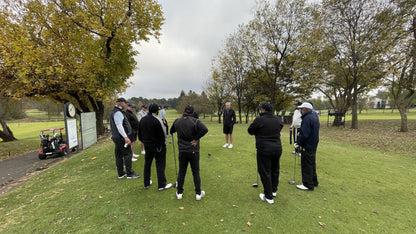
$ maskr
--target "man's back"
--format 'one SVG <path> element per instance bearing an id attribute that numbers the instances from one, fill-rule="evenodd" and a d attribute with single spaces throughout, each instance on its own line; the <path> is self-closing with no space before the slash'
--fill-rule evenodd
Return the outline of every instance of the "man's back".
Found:
<path id="1" fill-rule="evenodd" d="M 255 135 L 256 139 L 256 146 L 257 150 L 266 151 L 273 151 L 277 149 L 281 148 L 280 133 L 283 126 L 279 118 L 270 112 L 266 112 L 261 116 L 255 119 L 248 129 L 249 134 Z"/>
<path id="2" fill-rule="evenodd" d="M 164 144 L 165 142 L 165 135 L 161 124 L 157 118 L 157 117 L 152 114 L 149 114 L 142 118 L 139 124 L 139 137 L 140 141 L 149 146 L 159 146 Z"/>
<path id="3" fill-rule="evenodd" d="M 199 152 L 199 140 L 196 146 L 191 144 L 191 141 L 198 140 L 205 135 L 209 131 L 206 127 L 202 122 L 195 118 L 187 115 L 185 115 L 174 122 L 170 131 L 171 134 L 177 132 L 178 139 L 178 143 L 179 151 L 184 152 Z"/>

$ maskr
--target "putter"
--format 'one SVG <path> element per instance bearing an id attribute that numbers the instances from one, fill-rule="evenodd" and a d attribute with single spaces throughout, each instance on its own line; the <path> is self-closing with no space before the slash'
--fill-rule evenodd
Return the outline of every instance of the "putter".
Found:
<path id="1" fill-rule="evenodd" d="M 256 183 L 255 183 L 251 186 L 257 188 L 258 186 L 258 172 L 257 174 L 257 178 Z"/>
<path id="2" fill-rule="evenodd" d="M 177 165 L 176 158 L 176 153 L 175 149 L 174 138 L 173 134 L 171 135 L 172 139 L 173 153 L 174 157 L 175 169 L 176 178 L 178 179 Z M 178 185 L 178 184 L 177 179 L 174 185 L 175 189 Z"/>
<path id="3" fill-rule="evenodd" d="M 296 162 L 297 154 L 294 154 L 294 171 L 293 180 L 289 180 L 289 184 L 295 184 L 295 180 L 296 166 Z M 296 144 L 297 141 L 297 130 L 295 127 L 295 133 L 294 140 Z M 295 147 L 295 152 L 297 152 L 297 150 Z"/>
<path id="4" fill-rule="evenodd" d="M 294 171 L 293 180 L 289 180 L 289 184 L 295 184 L 295 180 L 296 166 L 296 160 L 297 154 L 295 154 L 294 157 L 295 161 L 294 159 Z"/>

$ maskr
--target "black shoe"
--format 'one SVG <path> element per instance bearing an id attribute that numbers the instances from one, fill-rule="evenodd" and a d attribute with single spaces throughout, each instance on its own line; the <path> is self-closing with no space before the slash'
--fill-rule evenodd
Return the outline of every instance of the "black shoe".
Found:
<path id="1" fill-rule="evenodd" d="M 142 175 L 134 173 L 132 174 L 127 176 L 127 179 L 131 179 L 138 178 Z"/>
<path id="2" fill-rule="evenodd" d="M 122 179 L 122 178 L 126 177 L 127 174 L 125 173 L 122 175 L 118 176 L 118 179 Z"/>

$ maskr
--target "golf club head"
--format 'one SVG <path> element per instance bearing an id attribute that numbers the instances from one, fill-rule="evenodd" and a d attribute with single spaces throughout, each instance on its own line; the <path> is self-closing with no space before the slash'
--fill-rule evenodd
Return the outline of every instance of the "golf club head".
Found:
<path id="1" fill-rule="evenodd" d="M 290 179 L 289 184 L 295 184 L 295 180 L 291 180 Z"/>
<path id="2" fill-rule="evenodd" d="M 257 185 L 259 184 L 255 183 L 251 186 L 257 188 L 259 186 Z"/>

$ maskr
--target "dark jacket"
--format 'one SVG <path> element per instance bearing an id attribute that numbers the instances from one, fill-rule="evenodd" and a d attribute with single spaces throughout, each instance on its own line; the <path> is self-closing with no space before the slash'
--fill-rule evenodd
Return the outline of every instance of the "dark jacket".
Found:
<path id="1" fill-rule="evenodd" d="M 129 121 L 132 128 L 132 130 L 137 132 L 139 127 L 139 122 L 136 116 L 132 111 L 128 110 L 125 113 L 128 120 Z"/>
<path id="2" fill-rule="evenodd" d="M 153 149 L 151 148 L 166 146 L 165 141 L 166 143 L 166 137 L 161 124 L 157 116 L 153 116 L 153 114 L 149 113 L 149 114 L 142 118 L 140 122 L 139 123 L 139 127 L 138 136 L 140 141 L 144 144 L 146 149 Z"/>
<path id="3" fill-rule="evenodd" d="M 130 124 L 132 129 L 132 133 L 129 135 L 128 135 L 130 139 L 136 139 L 137 133 L 138 135 L 139 122 L 136 116 L 132 111 L 128 110 L 125 113 L 126 116 Z"/>
<path id="4" fill-rule="evenodd" d="M 318 116 L 311 111 L 303 115 L 302 118 L 301 128 L 297 143 L 304 148 L 311 150 L 316 150 L 319 142 L 319 131 L 320 123 L 318 117 L 316 117 Z"/>
<path id="5" fill-rule="evenodd" d="M 230 108 L 227 112 L 226 108 L 223 113 L 223 124 L 226 125 L 231 125 L 235 124 L 236 120 L 236 115 L 234 110 Z"/>
<path id="6" fill-rule="evenodd" d="M 112 137 L 114 140 L 123 138 L 125 137 L 122 137 L 117 128 L 115 123 L 114 118 L 115 113 L 120 111 L 123 115 L 124 117 L 123 122 L 123 126 L 125 133 L 126 133 L 128 137 L 132 132 L 131 126 L 123 110 L 117 107 L 113 107 L 115 108 L 110 112 L 110 125 Z"/>
<path id="7" fill-rule="evenodd" d="M 199 140 L 205 135 L 208 131 L 207 127 L 199 120 L 191 116 L 187 115 L 183 115 L 182 117 L 175 120 L 170 130 L 170 134 L 177 132 L 178 140 L 178 147 L 180 152 L 184 152 L 189 153 L 199 152 L 200 148 Z M 194 140 L 198 140 L 197 146 L 193 146 L 190 142 Z"/>
<path id="8" fill-rule="evenodd" d="M 281 144 L 280 135 L 281 130 L 283 126 L 280 119 L 276 116 L 271 113 L 273 112 L 265 112 L 255 119 L 248 129 L 248 133 L 251 135 L 255 135 L 256 141 L 256 150 L 264 152 L 273 152 L 282 148 Z"/>

